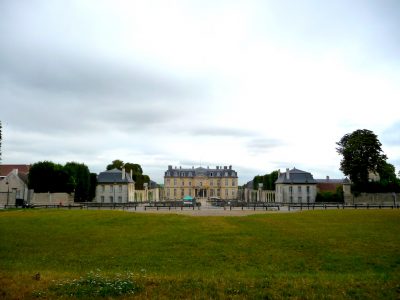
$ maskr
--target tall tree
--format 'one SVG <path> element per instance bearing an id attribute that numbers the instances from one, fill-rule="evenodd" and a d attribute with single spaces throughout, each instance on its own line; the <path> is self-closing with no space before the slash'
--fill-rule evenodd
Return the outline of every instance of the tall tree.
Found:
<path id="1" fill-rule="evenodd" d="M 73 162 L 68 162 L 64 167 L 65 172 L 69 175 L 69 181 L 70 187 L 74 192 L 74 201 L 79 202 L 89 201 L 90 181 L 90 173 L 88 168 L 85 164 Z"/>
<path id="2" fill-rule="evenodd" d="M 362 186 L 368 184 L 369 172 L 379 172 L 379 170 L 384 164 L 387 158 L 381 148 L 381 144 L 377 136 L 372 131 L 365 129 L 361 130 L 357 130 L 349 134 L 344 135 L 338 143 L 337 141 L 338 148 L 336 148 L 337 152 L 343 157 L 340 163 L 340 169 L 345 175 L 350 176 L 350 179 L 357 185 Z"/>
<path id="3" fill-rule="evenodd" d="M 44 161 L 42 162 L 38 162 L 32 165 L 29 172 L 28 177 L 29 188 L 33 190 L 38 193 L 45 192 L 64 192 L 71 193 L 73 189 L 72 190 L 70 175 L 64 170 L 63 166 L 49 161 Z"/>
<path id="4" fill-rule="evenodd" d="M 253 180 L 253 189 L 258 189 L 258 184 L 261 183 L 263 184 L 263 190 L 275 190 L 275 181 L 277 180 L 278 176 L 278 171 L 274 171 L 269 174 L 266 174 L 262 176 L 255 176 Z"/>
<path id="5" fill-rule="evenodd" d="M 95 173 L 90 173 L 90 184 L 89 193 L 89 197 L 88 201 L 92 201 L 95 198 L 96 194 L 97 178 L 97 174 Z"/>
<path id="6" fill-rule="evenodd" d="M 114 168 L 121 170 L 122 170 L 123 166 L 124 166 L 124 162 L 121 160 L 117 160 L 119 159 L 112 161 L 112 163 L 108 165 L 107 165 L 106 169 L 109 170 L 116 169 Z"/>

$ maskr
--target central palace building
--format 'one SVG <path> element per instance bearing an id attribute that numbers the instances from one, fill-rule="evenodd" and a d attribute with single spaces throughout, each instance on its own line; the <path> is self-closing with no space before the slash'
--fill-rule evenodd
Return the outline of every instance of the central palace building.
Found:
<path id="1" fill-rule="evenodd" d="M 238 194 L 238 179 L 237 172 L 231 168 L 233 166 L 225 167 L 218 166 L 214 169 L 201 167 L 195 168 L 185 168 L 168 166 L 168 170 L 165 172 L 164 183 L 165 195 L 166 199 L 174 200 L 181 199 L 185 196 L 188 195 L 195 198 L 209 198 L 214 197 L 226 200 L 229 199 L 236 199 Z"/>

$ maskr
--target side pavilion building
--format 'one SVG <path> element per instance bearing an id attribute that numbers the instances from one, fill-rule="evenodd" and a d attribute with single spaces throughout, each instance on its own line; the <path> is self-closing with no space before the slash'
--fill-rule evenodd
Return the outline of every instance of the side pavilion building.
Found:
<path id="1" fill-rule="evenodd" d="M 317 192 L 317 181 L 313 177 L 311 173 L 303 171 L 293 168 L 292 170 L 286 169 L 286 172 L 284 173 L 279 172 L 278 178 L 275 183 L 275 202 L 280 203 L 304 203 L 302 204 L 314 203 L 316 198 Z"/>
<path id="2" fill-rule="evenodd" d="M 102 172 L 98 175 L 96 191 L 96 202 L 101 203 L 125 203 L 134 201 L 135 193 L 135 184 L 132 178 L 132 174 L 126 173 L 124 168 L 123 170 L 116 169 L 106 171 Z"/>

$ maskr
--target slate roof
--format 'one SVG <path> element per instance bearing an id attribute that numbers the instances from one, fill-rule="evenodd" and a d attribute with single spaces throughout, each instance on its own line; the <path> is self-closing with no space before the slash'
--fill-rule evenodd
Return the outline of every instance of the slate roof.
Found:
<path id="1" fill-rule="evenodd" d="M 122 171 L 115 168 L 115 169 L 110 170 L 102 172 L 99 174 L 97 179 L 98 183 L 134 183 L 134 182 L 127 171 L 125 174 L 125 178 L 123 180 L 122 175 Z"/>
<path id="2" fill-rule="evenodd" d="M 313 177 L 311 173 L 300 170 L 293 168 L 293 169 L 289 171 L 289 179 L 286 178 L 286 172 L 282 172 L 279 177 L 276 181 L 275 183 L 278 184 L 315 184 L 317 183 L 315 179 Z"/>
<path id="3" fill-rule="evenodd" d="M 209 177 L 220 177 L 225 177 L 225 172 L 229 173 L 228 174 L 228 177 L 238 177 L 236 171 L 230 168 L 218 168 L 220 169 L 214 168 L 207 168 L 199 167 L 197 168 L 170 168 L 165 172 L 165 176 L 168 177 L 193 177 L 201 175 Z M 218 172 L 220 175 L 218 176 Z M 188 175 L 191 174 L 191 176 Z M 169 171 L 169 176 L 168 174 Z M 212 176 L 211 175 L 212 172 Z"/>

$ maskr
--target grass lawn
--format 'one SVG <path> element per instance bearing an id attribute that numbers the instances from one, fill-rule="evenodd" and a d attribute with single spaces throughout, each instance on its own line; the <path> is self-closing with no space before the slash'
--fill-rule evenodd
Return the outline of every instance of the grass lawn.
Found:
<path id="1" fill-rule="evenodd" d="M 400 210 L 347 210 L 307 211 L 299 213 L 266 214 L 241 217 L 194 217 L 179 215 L 147 214 L 116 211 L 19 210 L 0 211 L 0 298 L 9 299 L 102 298 L 201 299 L 269 299 L 292 298 L 305 299 L 400 299 Z M 40 280 L 34 276 L 40 272 Z"/>

